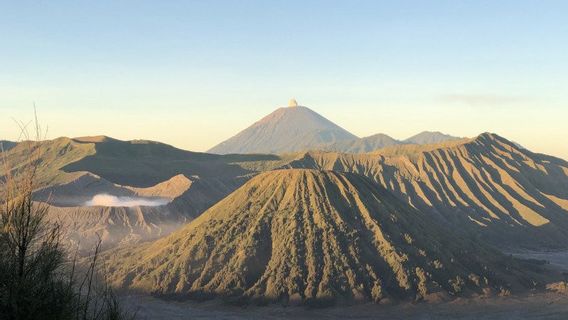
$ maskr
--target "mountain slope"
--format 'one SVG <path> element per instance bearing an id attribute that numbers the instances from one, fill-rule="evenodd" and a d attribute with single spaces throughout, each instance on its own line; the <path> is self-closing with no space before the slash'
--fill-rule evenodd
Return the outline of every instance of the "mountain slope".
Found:
<path id="1" fill-rule="evenodd" d="M 148 141 L 122 141 L 103 136 L 70 139 L 65 137 L 39 142 L 22 142 L 5 153 L 12 170 L 24 170 L 30 150 L 41 149 L 39 160 L 41 164 L 37 174 L 37 189 L 33 200 L 50 203 L 50 216 L 68 226 L 65 239 L 75 243 L 81 241 L 81 248 L 90 249 L 90 245 L 97 239 L 97 232 L 103 237 L 105 249 L 121 243 L 130 243 L 162 236 L 197 216 L 240 186 L 256 173 L 257 167 L 266 168 L 280 164 L 283 160 L 276 156 L 242 155 L 223 156 L 185 151 L 160 143 Z M 120 197 L 136 201 L 140 206 L 129 207 L 121 201 Z M 94 205 L 89 204 L 95 197 L 104 197 Z M 156 206 L 142 205 L 149 203 L 162 205 Z M 0 180 L 5 176 L 1 173 Z"/>
<path id="2" fill-rule="evenodd" d="M 417 144 L 421 145 L 428 144 L 433 144 L 460 139 L 460 138 L 438 132 L 425 131 L 408 138 L 402 142 L 406 143 Z"/>
<path id="3" fill-rule="evenodd" d="M 34 193 L 35 201 L 49 203 L 49 218 L 64 224 L 62 231 L 67 244 L 77 245 L 80 253 L 88 252 L 101 236 L 103 249 L 111 248 L 120 244 L 130 244 L 153 239 L 166 235 L 197 216 L 241 185 L 243 181 L 189 178 L 179 175 L 149 188 L 137 188 L 115 184 L 90 173 L 85 173 L 69 183 L 43 188 Z"/>
<path id="4" fill-rule="evenodd" d="M 428 214 L 440 223 L 472 234 L 501 246 L 548 247 L 564 248 L 568 246 L 568 163 L 562 160 L 521 149 L 511 142 L 494 134 L 483 134 L 474 139 L 456 140 L 437 145 L 406 145 L 389 147 L 370 154 L 352 155 L 347 154 L 312 152 L 305 154 L 303 158 L 291 162 L 285 167 L 319 169 L 358 173 L 371 178 L 406 202 Z"/>
<path id="5" fill-rule="evenodd" d="M 212 154 L 194 152 L 178 149 L 172 146 L 156 142 L 143 140 L 123 141 L 106 138 L 102 141 L 90 142 L 81 142 L 81 144 L 93 145 L 94 150 L 93 154 L 68 164 L 61 169 L 67 172 L 88 171 L 115 183 L 135 187 L 149 187 L 183 173 L 187 177 L 196 176 L 203 178 L 212 177 L 216 179 L 232 179 L 252 172 L 232 163 L 239 161 L 249 161 L 268 160 L 278 158 L 274 156 L 223 156 Z"/>
<path id="6" fill-rule="evenodd" d="M 371 136 L 370 136 L 352 140 L 341 141 L 334 143 L 330 145 L 323 146 L 319 149 L 326 151 L 331 151 L 347 153 L 365 153 L 377 150 L 388 146 L 397 145 L 401 143 L 397 140 L 387 135 L 383 134 L 376 134 Z"/>
<path id="7" fill-rule="evenodd" d="M 358 138 L 307 107 L 300 106 L 280 108 L 273 112 L 236 135 L 212 148 L 207 152 L 220 154 L 241 153 L 245 154 L 252 153 L 271 153 L 275 154 L 309 150 L 315 147 L 334 143 L 339 141 L 352 140 Z"/>
<path id="8" fill-rule="evenodd" d="M 193 176 L 203 179 L 211 178 L 225 180 L 240 179 L 255 173 L 258 167 L 264 167 L 269 168 L 283 162 L 283 158 L 271 155 L 219 155 L 187 151 L 157 142 L 140 140 L 124 141 L 102 136 L 77 138 L 73 139 L 64 137 L 38 142 L 22 142 L 6 152 L 6 159 L 11 166 L 10 170 L 22 170 L 27 165 L 27 161 L 30 151 L 40 149 L 39 156 L 41 166 L 37 176 L 37 181 L 38 188 L 43 188 L 66 184 L 75 181 L 87 172 L 112 183 L 135 188 L 142 188 L 149 187 L 168 180 L 175 176 L 182 174 L 189 178 Z M 0 171 L 0 180 L 5 174 Z"/>
<path id="9" fill-rule="evenodd" d="M 451 231 L 441 229 L 426 216 L 406 205 L 368 179 L 357 175 L 309 170 L 278 170 L 260 174 L 186 226 L 169 236 L 149 244 L 113 251 L 106 256 L 111 281 L 118 286 L 166 294 L 199 297 L 222 296 L 269 301 L 320 303 L 359 301 L 373 301 L 428 298 L 432 294 L 464 295 L 520 289 L 534 286 L 532 274 L 520 263 L 472 241 L 456 237 Z"/>

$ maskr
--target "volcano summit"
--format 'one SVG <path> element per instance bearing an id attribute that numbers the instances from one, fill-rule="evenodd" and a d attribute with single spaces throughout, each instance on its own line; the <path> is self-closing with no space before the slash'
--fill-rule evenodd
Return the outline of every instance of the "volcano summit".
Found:
<path id="1" fill-rule="evenodd" d="M 219 144 L 208 151 L 210 153 L 224 154 L 237 153 L 271 153 L 275 154 L 309 150 L 333 143 L 357 139 L 354 135 L 305 106 L 300 106 L 295 99 L 291 99 L 287 107 L 281 107 L 231 138 Z"/>

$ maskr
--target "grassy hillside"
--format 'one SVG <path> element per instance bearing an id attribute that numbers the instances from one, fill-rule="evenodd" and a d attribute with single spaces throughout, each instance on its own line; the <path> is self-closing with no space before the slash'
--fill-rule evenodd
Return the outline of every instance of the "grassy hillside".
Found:
<path id="1" fill-rule="evenodd" d="M 231 155 L 225 156 L 181 150 L 165 144 L 149 141 L 121 141 L 108 138 L 101 142 L 86 143 L 93 146 L 96 152 L 90 156 L 68 164 L 62 169 L 67 172 L 82 171 L 91 172 L 115 183 L 137 187 L 148 187 L 167 180 L 176 175 L 182 174 L 188 177 L 195 176 L 202 178 L 229 179 L 250 174 L 254 172 L 233 163 L 240 162 L 274 160 L 279 158 L 271 155 Z"/>
<path id="2" fill-rule="evenodd" d="M 503 293 L 542 286 L 541 277 L 532 271 L 535 267 L 509 258 L 472 240 L 459 237 L 452 232 L 441 228 L 426 215 L 413 209 L 370 180 L 354 174 L 293 169 L 272 171 L 258 175 L 189 224 L 171 235 L 150 244 L 113 251 L 106 256 L 112 281 L 119 286 L 157 293 L 201 298 L 218 296 L 265 301 L 318 304 L 411 299 L 427 299 L 433 295 L 461 295 Z"/>
<path id="3" fill-rule="evenodd" d="M 111 182 L 126 186 L 139 187 L 150 187 L 180 174 L 190 177 L 194 175 L 204 178 L 229 179 L 250 174 L 255 172 L 256 167 L 270 167 L 282 164 L 280 157 L 271 155 L 228 155 L 224 156 L 186 151 L 161 143 L 149 141 L 123 141 L 101 136 L 99 137 L 86 137 L 73 139 L 64 137 L 40 142 L 21 142 L 15 147 L 7 151 L 7 160 L 12 166 L 12 170 L 20 170 L 25 163 L 30 150 L 40 149 L 40 167 L 38 179 L 40 187 L 50 186 L 69 182 L 76 179 L 84 172 L 90 172 Z M 269 163 L 274 162 L 273 166 L 261 164 L 265 162 Z"/>
<path id="4" fill-rule="evenodd" d="M 37 178 L 38 187 L 44 187 L 57 184 L 65 183 L 77 178 L 81 174 L 77 173 L 66 173 L 61 169 L 68 164 L 79 160 L 91 155 L 95 154 L 96 151 L 93 144 L 80 143 L 68 138 L 57 138 L 57 139 L 38 142 L 34 142 L 26 141 L 18 143 L 15 147 L 6 152 L 6 158 L 13 171 L 25 169 L 30 152 L 34 152 L 39 148 L 39 158 L 40 164 L 38 168 Z M 0 177 L 4 178 L 4 173 L 0 173 Z"/>

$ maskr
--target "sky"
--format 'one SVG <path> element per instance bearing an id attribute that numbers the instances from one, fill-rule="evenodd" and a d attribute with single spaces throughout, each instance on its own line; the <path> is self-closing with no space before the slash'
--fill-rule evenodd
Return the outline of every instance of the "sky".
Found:
<path id="1" fill-rule="evenodd" d="M 105 135 L 121 139 L 147 139 L 161 141 L 187 150 L 204 151 L 248 126 L 287 102 L 292 97 L 358 136 L 386 133 L 400 140 L 424 130 L 439 131 L 458 136 L 475 136 L 483 132 L 497 133 L 532 150 L 568 159 L 568 1 L 491 0 L 339 1 L 214 1 L 0 1 L 0 139 L 17 140 L 19 129 L 15 122 L 32 120 L 34 102 L 41 124 L 48 129 L 47 137 Z"/>

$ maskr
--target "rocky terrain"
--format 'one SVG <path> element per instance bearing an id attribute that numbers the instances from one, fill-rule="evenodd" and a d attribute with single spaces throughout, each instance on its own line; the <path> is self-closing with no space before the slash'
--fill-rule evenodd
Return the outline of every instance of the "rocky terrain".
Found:
<path id="1" fill-rule="evenodd" d="M 310 152 L 284 166 L 290 168 L 309 168 L 361 174 L 372 179 L 404 201 L 444 225 L 500 246 L 508 246 L 534 248 L 565 248 L 568 244 L 568 161 L 531 152 L 497 135 L 486 133 L 472 139 L 465 139 L 424 146 L 412 145 L 392 146 L 367 154 L 349 154 L 322 152 Z"/>

